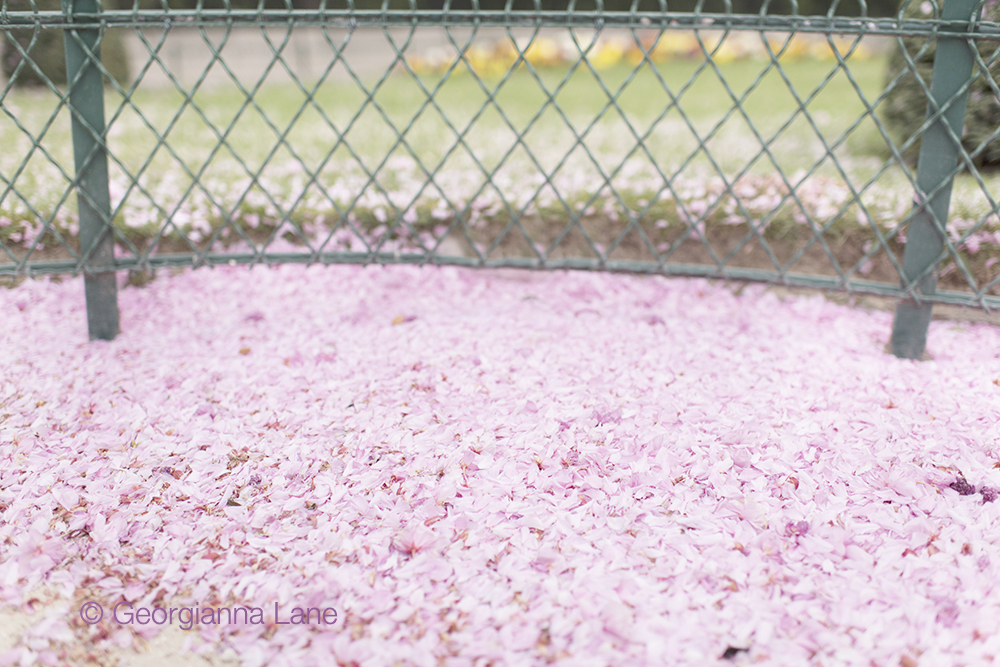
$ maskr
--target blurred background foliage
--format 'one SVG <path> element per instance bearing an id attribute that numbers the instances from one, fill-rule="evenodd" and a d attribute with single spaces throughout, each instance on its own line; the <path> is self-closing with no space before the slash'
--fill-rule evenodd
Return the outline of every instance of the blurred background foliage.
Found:
<path id="1" fill-rule="evenodd" d="M 898 41 L 891 49 L 887 63 L 886 86 L 892 86 L 880 111 L 896 146 L 904 146 L 919 130 L 926 118 L 927 98 L 925 91 L 930 85 L 937 44 L 924 38 L 910 37 L 901 40 L 906 56 Z M 1000 102 L 995 91 L 1000 80 L 1000 60 L 997 41 L 979 41 L 977 47 L 981 64 L 977 63 L 974 69 L 975 78 L 971 86 L 962 140 L 963 147 L 970 155 L 972 163 L 979 169 L 1000 167 L 1000 141 L 996 137 L 1000 124 Z M 903 11 L 906 19 L 934 19 L 934 9 L 930 2 L 913 2 Z M 985 4 L 982 18 L 1000 23 L 1000 2 L 994 0 Z M 916 164 L 920 143 L 919 139 L 915 139 L 904 152 L 904 158 Z"/>
<path id="2" fill-rule="evenodd" d="M 15 29 L 4 33 L 1 54 L 3 76 L 9 80 L 13 78 L 16 87 L 37 87 L 46 85 L 46 79 L 56 86 L 67 85 L 64 36 L 62 30 Z M 120 31 L 107 31 L 101 43 L 102 62 L 107 72 L 121 85 L 126 85 L 130 77 L 129 61 Z M 56 11 L 61 8 L 61 0 L 6 0 L 7 11 Z M 25 61 L 24 54 L 28 54 L 29 60 Z"/>
<path id="3" fill-rule="evenodd" d="M 890 16 L 897 11 L 896 0 L 674 0 L 661 5 L 660 0 L 603 0 L 603 9 L 607 11 L 629 11 L 635 1 L 640 11 L 659 11 L 686 12 L 698 10 L 707 13 L 725 13 L 755 14 L 761 12 L 765 2 L 767 14 L 825 15 L 834 7 L 834 14 L 847 15 Z M 65 58 L 62 31 L 18 29 L 5 32 L 0 54 L 4 76 L 18 87 L 44 87 L 46 78 L 58 87 L 66 84 Z M 131 9 L 136 1 L 141 9 L 161 9 L 165 6 L 175 10 L 222 9 L 228 6 L 242 10 L 290 8 L 304 10 L 318 9 L 322 0 L 102 0 L 105 9 Z M 472 9 L 474 0 L 351 0 L 327 0 L 326 7 L 340 9 L 352 3 L 355 8 L 364 10 L 381 9 L 386 2 L 390 9 L 409 9 L 412 2 L 420 10 L 444 9 L 446 1 L 451 9 Z M 123 86 L 129 79 L 129 61 L 118 31 L 108 31 L 102 41 L 102 60 L 108 73 Z M 597 9 L 597 0 L 510 0 L 515 11 L 534 10 L 537 6 L 546 11 L 567 10 L 571 1 L 578 12 Z M 8 11 L 59 10 L 61 0 L 3 0 Z M 477 5 L 482 10 L 504 10 L 508 0 L 478 0 Z M 33 62 L 24 62 L 26 52 Z"/>

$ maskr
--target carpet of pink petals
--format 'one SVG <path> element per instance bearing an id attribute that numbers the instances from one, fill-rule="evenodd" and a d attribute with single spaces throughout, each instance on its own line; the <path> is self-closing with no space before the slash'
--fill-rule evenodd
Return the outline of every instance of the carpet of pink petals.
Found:
<path id="1" fill-rule="evenodd" d="M 82 622 L 76 612 L 84 601 L 139 606 L 262 607 L 269 622 L 250 626 L 199 625 L 186 633 L 191 647 L 232 648 L 245 665 L 575 665 L 981 665 L 1000 655 L 1000 502 L 986 502 L 1000 482 L 1000 330 L 983 325 L 932 322 L 928 362 L 902 361 L 885 352 L 892 314 L 837 306 L 818 295 L 781 300 L 765 289 L 612 274 L 503 272 L 411 267 L 288 267 L 188 271 L 120 292 L 123 332 L 114 342 L 87 342 L 81 280 L 29 281 L 0 295 L 0 606 L 26 605 L 35 590 L 53 591 L 68 604 L 66 615 L 39 623 L 0 664 L 62 664 L 79 644 L 97 651 L 142 644 L 159 626 Z M 287 613 L 295 606 L 336 608 L 335 625 L 277 625 L 271 617 L 275 602 Z M 962 495 L 952 487 L 961 476 L 978 491 Z"/>

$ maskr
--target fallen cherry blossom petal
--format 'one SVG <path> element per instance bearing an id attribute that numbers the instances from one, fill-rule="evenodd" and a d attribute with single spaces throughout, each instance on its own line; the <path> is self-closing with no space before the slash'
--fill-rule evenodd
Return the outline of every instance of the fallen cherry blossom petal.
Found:
<path id="1" fill-rule="evenodd" d="M 114 604 L 218 609 L 243 605 L 266 611 L 264 625 L 200 623 L 184 634 L 189 649 L 233 651 L 243 664 L 705 665 L 729 659 L 774 665 L 985 664 L 996 654 L 1000 625 L 1000 503 L 1000 404 L 1000 330 L 984 325 L 931 322 L 928 363 L 899 360 L 884 352 L 893 314 L 840 307 L 817 295 L 782 299 L 756 285 L 741 291 L 702 280 L 582 273 L 495 272 L 433 267 L 283 266 L 185 271 L 121 291 L 122 333 L 112 342 L 88 342 L 81 279 L 28 281 L 0 294 L 0 578 L 0 602 L 15 613 L 52 599 L 67 610 L 54 624 L 38 617 L 0 663 L 42 662 L 73 648 L 124 653 L 157 637 L 164 627 L 107 621 Z M 336 623 L 287 624 L 296 608 L 336 609 Z M 87 600 L 104 605 L 104 626 L 87 626 L 78 613 Z M 960 497 L 978 487 L 983 503 Z"/>

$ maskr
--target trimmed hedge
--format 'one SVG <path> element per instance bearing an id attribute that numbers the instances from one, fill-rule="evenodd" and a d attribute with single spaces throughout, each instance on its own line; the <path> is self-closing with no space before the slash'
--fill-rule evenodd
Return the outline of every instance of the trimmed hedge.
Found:
<path id="1" fill-rule="evenodd" d="M 880 109 L 882 119 L 897 147 L 909 139 L 926 119 L 928 100 L 912 70 L 907 72 L 891 91 Z M 990 82 L 980 71 L 970 91 L 962 145 L 971 154 L 1000 127 L 1000 104 Z M 901 40 L 921 77 L 929 88 L 937 44 L 918 37 L 908 37 Z M 1000 168 L 1000 139 L 995 138 L 972 160 L 977 168 Z M 933 4 L 928 0 L 912 0 L 904 11 L 904 18 L 923 19 L 933 18 Z M 887 84 L 908 67 L 898 40 L 888 60 Z M 979 55 L 987 65 L 1000 43 L 981 40 L 978 44 Z M 984 19 L 1000 23 L 1000 2 L 994 0 L 984 8 Z M 1000 57 L 990 65 L 990 78 L 1000 86 Z M 919 151 L 919 140 L 903 155 L 909 160 L 915 162 Z"/>
<path id="2" fill-rule="evenodd" d="M 43 76 L 57 86 L 67 85 L 64 37 L 62 30 L 44 30 L 16 29 L 2 35 L 3 43 L 1 52 L 3 73 L 8 80 L 13 79 L 15 71 L 24 59 L 15 42 L 20 45 L 37 67 L 40 73 L 26 61 L 13 82 L 16 87 L 45 86 Z M 102 63 L 112 77 L 123 87 L 129 83 L 129 63 L 121 29 L 105 31 L 100 46 Z M 35 4 L 40 11 L 54 11 L 61 8 L 60 0 L 36 0 Z M 8 11 L 31 11 L 31 6 L 28 0 L 8 0 Z"/>

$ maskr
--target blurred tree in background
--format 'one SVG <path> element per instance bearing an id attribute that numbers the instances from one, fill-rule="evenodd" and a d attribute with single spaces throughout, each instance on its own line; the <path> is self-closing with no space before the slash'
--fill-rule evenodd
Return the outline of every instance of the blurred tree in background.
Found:
<path id="1" fill-rule="evenodd" d="M 50 30 L 16 29 L 4 33 L 1 54 L 3 75 L 9 80 L 17 73 L 14 85 L 18 87 L 44 86 L 46 78 L 57 86 L 67 85 L 64 36 L 63 30 Z M 100 45 L 102 63 L 110 75 L 122 86 L 126 86 L 129 80 L 129 64 L 121 30 L 110 30 L 105 32 Z M 61 7 L 60 0 L 35 0 L 34 5 L 40 11 L 58 11 Z M 8 11 L 32 11 L 30 0 L 8 0 Z M 29 62 L 25 62 L 19 72 L 17 69 L 24 59 L 22 51 L 28 55 Z"/>
<path id="2" fill-rule="evenodd" d="M 910 69 L 898 40 L 890 55 L 887 68 L 887 86 L 900 72 L 906 72 L 893 88 L 880 109 L 882 117 L 894 142 L 899 146 L 910 138 L 925 121 L 928 101 L 924 88 Z M 1000 127 L 1000 104 L 990 85 L 991 81 L 1000 82 L 1000 57 L 993 62 L 986 77 L 981 71 L 971 87 L 963 137 L 963 148 L 971 153 Z M 908 37 L 901 41 L 924 84 L 929 88 L 937 44 L 918 37 Z M 978 168 L 1000 167 L 1000 140 L 994 139 L 973 161 Z M 934 7 L 929 0 L 913 2 L 905 9 L 905 18 L 924 19 L 933 18 Z M 984 19 L 1000 23 L 1000 2 L 994 0 L 984 7 Z M 987 63 L 998 46 L 998 42 L 982 41 L 978 43 L 979 56 Z M 912 162 L 916 161 L 920 144 L 919 139 L 903 156 Z"/>

